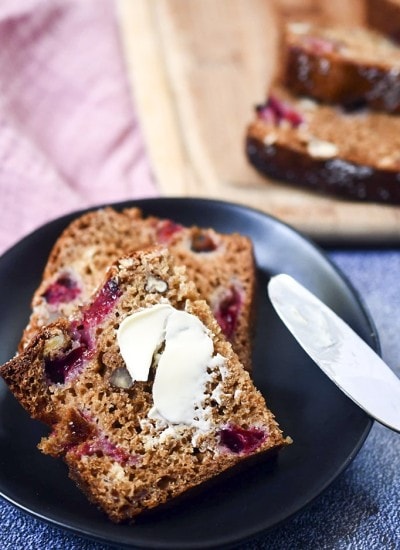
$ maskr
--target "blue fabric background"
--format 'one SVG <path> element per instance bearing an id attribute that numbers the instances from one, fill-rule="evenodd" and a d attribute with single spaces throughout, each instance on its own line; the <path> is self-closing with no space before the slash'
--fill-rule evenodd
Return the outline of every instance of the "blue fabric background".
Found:
<path id="1" fill-rule="evenodd" d="M 237 547 L 241 550 L 267 549 L 271 550 L 320 549 L 383 549 L 394 550 L 400 548 L 400 436 L 375 423 L 359 454 L 348 468 L 318 499 L 297 515 L 273 530 Z M 400 377 L 400 251 L 394 250 L 366 251 L 346 251 L 331 251 L 330 256 L 352 282 L 369 310 L 375 322 L 381 342 L 384 359 Z M 57 550 L 105 550 L 112 547 L 84 539 L 41 522 L 0 499 L 0 548 L 14 550 Z"/>

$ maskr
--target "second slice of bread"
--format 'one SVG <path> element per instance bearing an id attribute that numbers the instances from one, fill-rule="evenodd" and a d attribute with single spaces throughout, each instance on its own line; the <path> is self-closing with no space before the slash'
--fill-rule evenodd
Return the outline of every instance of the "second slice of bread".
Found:
<path id="1" fill-rule="evenodd" d="M 43 274 L 42 282 L 33 297 L 31 318 L 20 345 L 21 350 L 39 328 L 61 317 L 67 317 L 77 305 L 86 301 L 101 280 L 105 269 L 119 257 L 129 252 L 157 244 L 167 245 L 179 263 L 186 266 L 188 275 L 195 283 L 201 295 L 210 305 L 224 332 L 248 370 L 251 368 L 253 305 L 256 281 L 252 242 L 250 238 L 237 234 L 221 234 L 210 228 L 186 227 L 171 220 L 152 216 L 144 217 L 138 208 L 128 208 L 120 212 L 110 207 L 93 211 L 80 216 L 65 229 L 53 247 Z"/>
<path id="2" fill-rule="evenodd" d="M 297 97 L 285 90 L 276 88 L 271 93 L 265 104 L 258 106 L 255 119 L 248 127 L 246 137 L 246 152 L 249 160 L 262 174 L 303 187 L 333 195 L 364 201 L 373 201 L 400 204 L 400 117 L 383 113 L 366 110 L 348 112 L 339 107 L 319 104 L 307 98 Z"/>

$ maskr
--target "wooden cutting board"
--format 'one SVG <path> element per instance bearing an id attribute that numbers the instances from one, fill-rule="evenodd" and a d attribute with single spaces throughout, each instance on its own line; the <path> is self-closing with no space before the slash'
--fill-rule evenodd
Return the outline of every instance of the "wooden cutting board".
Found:
<path id="1" fill-rule="evenodd" d="M 244 154 L 244 134 L 246 126 L 253 117 L 253 106 L 264 100 L 268 86 L 279 65 L 279 26 L 282 20 L 303 18 L 341 23 L 362 23 L 363 14 L 360 2 L 355 0 L 336 0 L 332 2 L 309 0 L 170 0 L 117 0 L 121 36 L 134 102 L 138 110 L 148 152 L 161 194 L 165 196 L 192 196 L 224 199 L 255 207 L 275 216 L 321 242 L 388 243 L 400 243 L 400 207 L 359 203 L 328 198 L 281 183 L 264 179 L 249 166 Z"/>

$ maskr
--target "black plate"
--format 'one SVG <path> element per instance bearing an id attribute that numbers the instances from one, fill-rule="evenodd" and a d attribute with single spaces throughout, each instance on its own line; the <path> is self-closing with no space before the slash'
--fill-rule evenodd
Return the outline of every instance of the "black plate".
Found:
<path id="1" fill-rule="evenodd" d="M 220 232 L 238 231 L 250 236 L 254 242 L 259 278 L 258 315 L 254 357 L 254 378 L 285 432 L 294 439 L 294 444 L 284 450 L 275 462 L 265 461 L 229 477 L 169 508 L 138 520 L 135 525 L 114 525 L 89 504 L 68 478 L 63 463 L 42 455 L 35 447 L 46 429 L 30 419 L 1 382 L 0 389 L 0 490 L 3 497 L 37 517 L 87 536 L 121 546 L 130 545 L 151 548 L 204 548 L 234 544 L 271 527 L 303 508 L 334 480 L 355 456 L 365 439 L 372 421 L 334 386 L 303 352 L 278 319 L 266 297 L 266 285 L 270 276 L 280 272 L 288 272 L 313 291 L 341 316 L 376 350 L 379 346 L 371 320 L 350 285 L 317 247 L 289 227 L 260 212 L 224 202 L 195 199 L 150 199 L 115 205 L 119 207 L 138 205 L 148 214 L 172 218 L 180 223 L 212 226 Z M 13 356 L 22 330 L 28 318 L 30 298 L 39 281 L 49 250 L 61 231 L 78 213 L 57 220 L 41 228 L 17 244 L 0 259 L 0 361 L 4 362 Z"/>

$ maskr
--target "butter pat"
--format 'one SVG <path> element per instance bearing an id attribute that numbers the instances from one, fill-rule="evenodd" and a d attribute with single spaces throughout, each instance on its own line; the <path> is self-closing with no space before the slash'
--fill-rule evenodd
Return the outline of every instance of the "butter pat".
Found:
<path id="1" fill-rule="evenodd" d="M 204 395 L 204 386 L 209 376 L 207 369 L 224 361 L 221 356 L 213 357 L 214 347 L 208 330 L 198 318 L 188 312 L 177 310 L 168 304 L 157 304 L 127 317 L 121 324 L 118 330 L 117 337 L 123 359 L 133 380 L 146 381 L 155 354 L 165 341 L 164 351 L 160 354 L 153 384 L 153 410 L 171 424 L 192 424 L 197 417 L 196 408 L 200 406 Z"/>
<path id="2" fill-rule="evenodd" d="M 212 358 L 213 350 L 213 342 L 206 332 L 206 328 L 200 320 L 187 312 L 175 310 L 169 317 L 167 322 L 165 340 L 165 348 L 160 358 L 153 386 L 153 393 L 154 407 L 166 420 L 172 423 L 181 423 L 188 424 L 192 423 L 195 416 L 195 405 L 201 403 L 207 375 L 207 367 Z"/>
<path id="3" fill-rule="evenodd" d="M 133 381 L 147 381 L 154 354 L 158 349 L 164 338 L 166 320 L 173 308 L 167 304 L 158 304 L 150 308 L 138 311 L 134 314 L 130 315 L 123 320 L 117 331 L 117 341 L 120 348 L 120 352 L 125 363 L 128 371 Z"/>

